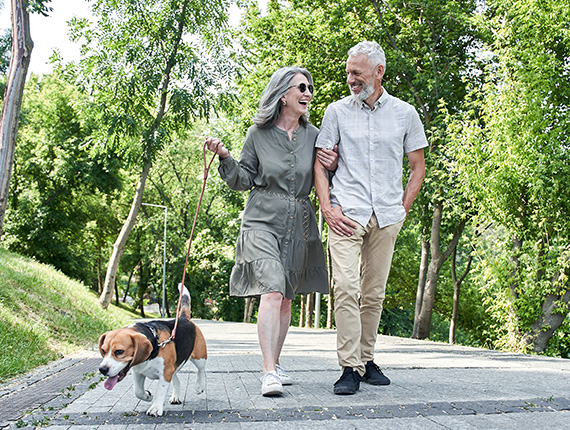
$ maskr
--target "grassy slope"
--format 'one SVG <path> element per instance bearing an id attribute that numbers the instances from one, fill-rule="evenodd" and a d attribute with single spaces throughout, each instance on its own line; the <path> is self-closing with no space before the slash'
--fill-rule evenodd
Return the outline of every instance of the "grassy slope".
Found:
<path id="1" fill-rule="evenodd" d="M 82 284 L 67 277 L 54 269 L 0 248 L 0 383 L 69 354 L 84 349 L 94 347 L 101 333 L 130 324 L 137 315 L 126 310 L 111 306 L 106 311 L 100 308 L 97 295 Z"/>

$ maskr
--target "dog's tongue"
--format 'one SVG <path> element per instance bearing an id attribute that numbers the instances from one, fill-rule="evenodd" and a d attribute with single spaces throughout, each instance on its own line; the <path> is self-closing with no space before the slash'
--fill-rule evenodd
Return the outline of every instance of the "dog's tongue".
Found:
<path id="1" fill-rule="evenodd" d="M 113 376 L 115 377 L 110 377 L 105 381 L 104 386 L 107 390 L 112 390 L 118 381 L 118 376 Z"/>

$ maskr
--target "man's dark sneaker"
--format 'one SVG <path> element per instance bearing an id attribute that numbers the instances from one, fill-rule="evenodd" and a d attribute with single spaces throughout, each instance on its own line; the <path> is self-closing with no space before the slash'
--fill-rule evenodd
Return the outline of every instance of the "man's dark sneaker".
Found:
<path id="1" fill-rule="evenodd" d="M 334 387 L 334 394 L 343 395 L 348 395 L 355 394 L 359 390 L 361 378 L 359 374 L 350 367 L 346 367 L 343 372 L 342 376 L 335 382 Z"/>
<path id="2" fill-rule="evenodd" d="M 366 363 L 365 370 L 366 368 L 365 374 L 361 378 L 363 381 L 372 385 L 389 385 L 391 380 L 384 375 L 380 369 L 372 360 Z"/>

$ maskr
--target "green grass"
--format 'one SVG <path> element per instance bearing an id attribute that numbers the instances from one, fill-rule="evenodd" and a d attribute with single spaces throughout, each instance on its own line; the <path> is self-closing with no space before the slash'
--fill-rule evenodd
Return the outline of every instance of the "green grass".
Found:
<path id="1" fill-rule="evenodd" d="M 70 279 L 55 269 L 23 257 L 0 248 L 0 383 L 23 374 L 35 368 L 78 351 L 95 347 L 101 333 L 130 324 L 137 315 L 127 310 L 111 305 L 106 311 L 98 305 L 98 296 L 81 283 Z"/>

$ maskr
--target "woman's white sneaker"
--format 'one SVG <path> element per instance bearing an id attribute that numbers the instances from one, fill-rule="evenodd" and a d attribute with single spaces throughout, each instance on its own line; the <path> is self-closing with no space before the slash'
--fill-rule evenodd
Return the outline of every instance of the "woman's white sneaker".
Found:
<path id="1" fill-rule="evenodd" d="M 281 366 L 277 364 L 276 365 L 276 370 L 277 374 L 281 381 L 282 386 L 283 385 L 292 385 L 292 379 L 287 372 L 286 369 Z"/>
<path id="2" fill-rule="evenodd" d="M 283 394 L 283 390 L 281 381 L 276 371 L 270 371 L 268 372 L 264 372 L 262 378 L 262 385 L 261 392 L 263 396 L 278 396 Z"/>

